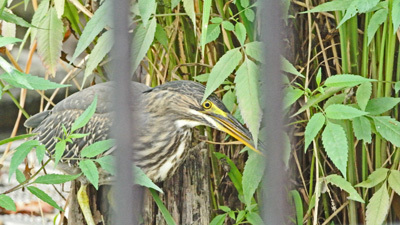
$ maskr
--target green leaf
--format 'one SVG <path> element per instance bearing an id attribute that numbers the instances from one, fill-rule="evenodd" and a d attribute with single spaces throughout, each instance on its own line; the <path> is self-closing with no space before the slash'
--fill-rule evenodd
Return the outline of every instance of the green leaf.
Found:
<path id="1" fill-rule="evenodd" d="M 151 188 L 158 191 L 162 193 L 164 193 L 161 188 L 160 188 L 155 184 L 154 184 L 148 176 L 138 167 L 133 165 L 133 169 L 134 179 L 135 177 L 134 183 L 145 187 Z"/>
<path id="2" fill-rule="evenodd" d="M 249 8 L 245 9 L 244 13 L 247 18 L 250 22 L 253 22 L 255 18 L 255 14 L 253 10 Z"/>
<path id="3" fill-rule="evenodd" d="M 322 128 L 325 123 L 325 116 L 320 112 L 313 115 L 307 124 L 304 135 L 305 136 L 305 140 L 304 144 L 305 148 L 305 153 L 312 141 L 317 135 Z"/>
<path id="4" fill-rule="evenodd" d="M 55 158 L 54 160 L 55 168 L 62 157 L 65 151 L 66 144 L 66 140 L 62 140 L 58 142 L 57 142 L 55 146 L 55 152 L 54 156 Z"/>
<path id="5" fill-rule="evenodd" d="M 7 10 L 2 10 L 4 11 L 0 12 L 0 20 L 3 20 L 10 23 L 18 25 L 23 27 L 27 27 L 28 28 L 33 26 L 20 17 L 17 16 L 11 13 L 6 11 Z"/>
<path id="6" fill-rule="evenodd" d="M 21 183 L 25 181 L 26 179 L 25 175 L 19 170 L 17 168 L 16 173 L 16 178 L 19 183 Z"/>
<path id="7" fill-rule="evenodd" d="M 389 169 L 385 168 L 378 168 L 378 169 L 371 173 L 366 180 L 354 186 L 357 187 L 372 188 L 386 180 Z"/>
<path id="8" fill-rule="evenodd" d="M 376 98 L 369 100 L 365 110 L 366 111 L 370 113 L 370 115 L 378 115 L 383 113 L 391 109 L 397 105 L 400 101 L 400 98 L 384 97 L 380 98 Z"/>
<path id="9" fill-rule="evenodd" d="M 219 24 L 222 23 L 223 19 L 220 17 L 213 17 L 210 21 L 215 24 Z"/>
<path id="10" fill-rule="evenodd" d="M 30 140 L 21 144 L 21 145 L 16 148 L 16 150 L 11 159 L 9 170 L 9 180 L 18 167 L 26 157 L 31 150 L 35 147 L 41 144 L 36 140 Z"/>
<path id="11" fill-rule="evenodd" d="M 310 10 L 301 13 L 319 12 L 336 11 L 342 11 L 347 9 L 353 0 L 335 0 L 333 1 L 327 2 L 319 5 Z"/>
<path id="12" fill-rule="evenodd" d="M 215 40 L 219 37 L 221 31 L 220 26 L 219 24 L 210 24 L 207 29 L 207 34 L 205 44 L 209 43 Z"/>
<path id="13" fill-rule="evenodd" d="M 325 86 L 330 87 L 352 87 L 360 84 L 366 82 L 375 81 L 377 81 L 373 79 L 369 79 L 358 75 L 347 74 L 344 74 L 340 75 L 335 75 L 328 78 L 326 80 L 324 84 Z"/>
<path id="14" fill-rule="evenodd" d="M 258 213 L 253 212 L 249 212 L 248 214 L 247 212 L 246 218 L 249 223 L 250 221 L 250 224 L 255 225 L 262 225 L 265 223 L 262 220 L 262 219 Z"/>
<path id="15" fill-rule="evenodd" d="M 400 194 L 400 171 L 396 170 L 390 170 L 390 174 L 388 180 L 389 185 L 399 196 Z"/>
<path id="16" fill-rule="evenodd" d="M 251 42 L 244 45 L 245 49 L 245 53 L 249 56 L 260 62 L 263 62 L 264 58 L 263 57 L 263 49 L 264 47 L 262 42 L 261 42 L 253 41 L 255 42 Z"/>
<path id="17" fill-rule="evenodd" d="M 321 68 L 319 68 L 316 76 L 316 83 L 318 87 L 320 86 L 321 82 L 322 71 Z"/>
<path id="18" fill-rule="evenodd" d="M 79 167 L 90 183 L 92 183 L 95 188 L 98 189 L 99 175 L 97 168 L 95 164 L 92 160 L 83 160 L 79 162 Z"/>
<path id="19" fill-rule="evenodd" d="M 205 53 L 205 47 L 207 39 L 208 39 L 207 36 L 209 32 L 208 31 L 208 27 L 211 8 L 211 0 L 205 0 L 203 5 L 202 20 L 201 35 L 200 42 L 202 55 L 206 54 Z M 196 31 L 194 30 L 195 31 L 195 35 L 196 35 Z M 192 0 L 188 0 L 186 1 L 190 1 Z M 194 23 L 196 22 L 194 21 L 193 21 Z M 196 28 L 196 26 L 193 27 Z"/>
<path id="20" fill-rule="evenodd" d="M 326 182 L 332 184 L 349 193 L 349 195 L 348 199 L 364 203 L 364 201 L 353 186 L 347 181 L 342 177 L 336 174 L 333 174 L 326 177 L 325 178 Z"/>
<path id="21" fill-rule="evenodd" d="M 388 14 L 388 10 L 384 8 L 374 12 L 369 22 L 367 30 L 368 44 L 368 46 L 371 42 L 381 24 L 386 21 Z"/>
<path id="22" fill-rule="evenodd" d="M 201 82 L 207 82 L 209 77 L 209 73 L 205 73 L 205 74 L 198 75 L 193 77 L 193 79 L 198 81 Z"/>
<path id="23" fill-rule="evenodd" d="M 166 49 L 168 49 L 168 37 L 166 31 L 164 29 L 161 25 L 157 24 L 156 27 L 155 35 L 155 39 Z"/>
<path id="24" fill-rule="evenodd" d="M 290 191 L 290 193 L 293 198 L 294 203 L 296 212 L 296 224 L 303 224 L 304 215 L 304 211 L 303 206 L 302 199 L 298 191 L 297 190 L 294 190 Z"/>
<path id="25" fill-rule="evenodd" d="M 36 147 L 36 156 L 38 160 L 39 164 L 42 161 L 45 154 L 46 149 L 44 145 L 40 145 Z"/>
<path id="26" fill-rule="evenodd" d="M 18 42 L 21 42 L 22 40 L 17 38 L 11 37 L 6 37 L 0 36 L 0 47 L 1 47 L 11 44 Z"/>
<path id="27" fill-rule="evenodd" d="M 65 0 L 54 0 L 54 6 L 56 10 L 58 18 L 60 18 L 61 20 L 61 18 L 64 13 Z"/>
<path id="28" fill-rule="evenodd" d="M 63 209 L 48 195 L 43 191 L 38 188 L 33 186 L 26 187 L 32 194 L 36 196 L 40 199 L 47 203 L 55 208 L 56 208 L 61 211 L 63 211 Z"/>
<path id="29" fill-rule="evenodd" d="M 235 104 L 236 97 L 235 96 L 234 91 L 233 93 L 230 89 L 229 91 L 227 91 L 224 95 L 222 99 L 222 101 L 228 110 L 231 112 L 233 111 Z"/>
<path id="30" fill-rule="evenodd" d="M 39 5 L 32 18 L 32 25 L 34 26 L 31 31 L 31 45 L 35 39 L 39 28 L 40 30 L 42 29 L 42 24 L 41 26 L 42 21 L 49 9 L 49 5 L 50 1 L 48 0 L 42 0 Z M 37 27 L 39 27 L 38 28 L 34 28 Z"/>
<path id="31" fill-rule="evenodd" d="M 223 159 L 226 160 L 226 164 L 227 162 L 230 167 L 230 172 L 229 170 L 228 175 L 235 187 L 238 192 L 239 196 L 243 195 L 242 178 L 241 172 L 240 172 L 236 166 L 232 161 L 232 160 L 227 157 L 227 156 L 223 154 L 218 152 L 214 152 L 214 154 L 219 160 Z"/>
<path id="32" fill-rule="evenodd" d="M 99 38 L 97 43 L 94 47 L 91 53 L 87 62 L 85 71 L 84 76 L 84 80 L 82 83 L 84 84 L 88 76 L 92 74 L 93 71 L 108 53 L 109 53 L 113 46 L 114 42 L 113 38 L 113 34 L 111 30 L 107 31 Z"/>
<path id="33" fill-rule="evenodd" d="M 362 116 L 361 117 L 357 117 L 352 120 L 353 129 L 355 136 L 358 140 L 362 140 L 367 143 L 371 143 L 371 126 L 370 122 L 366 117 Z"/>
<path id="34" fill-rule="evenodd" d="M 211 93 L 221 85 L 224 81 L 233 71 L 239 63 L 242 58 L 242 54 L 238 48 L 237 48 L 230 50 L 223 55 L 215 65 L 211 72 L 207 83 L 205 92 L 202 101 L 203 103 Z"/>
<path id="35" fill-rule="evenodd" d="M 400 81 L 397 81 L 395 84 L 395 93 L 397 94 L 399 92 L 400 88 Z"/>
<path id="36" fill-rule="evenodd" d="M 81 157 L 84 157 L 91 158 L 99 155 L 113 147 L 115 144 L 115 140 L 113 139 L 107 139 L 109 140 L 104 140 L 96 142 L 84 148 L 81 152 Z"/>
<path id="37" fill-rule="evenodd" d="M 384 183 L 380 189 L 374 193 L 369 202 L 367 206 L 366 215 L 366 225 L 374 225 L 383 224 L 387 215 L 389 211 L 390 205 L 389 195 L 387 190 L 386 183 Z"/>
<path id="38" fill-rule="evenodd" d="M 236 221 L 237 223 L 242 221 L 244 218 L 246 214 L 247 213 L 243 210 L 239 211 L 237 218 L 236 219 Z"/>
<path id="39" fill-rule="evenodd" d="M 218 215 L 214 217 L 210 223 L 210 225 L 223 225 L 226 217 L 228 215 L 226 214 L 220 214 L 222 215 Z"/>
<path id="40" fill-rule="evenodd" d="M 111 12 L 110 8 L 112 7 L 112 1 L 105 1 L 95 12 L 93 16 L 88 22 L 85 26 L 74 53 L 71 59 L 71 62 L 74 62 L 77 57 L 89 46 L 97 35 L 103 30 L 106 25 L 112 26 Z"/>
<path id="41" fill-rule="evenodd" d="M 247 8 L 249 5 L 249 0 L 240 0 L 240 4 L 241 4 L 243 8 Z"/>
<path id="42" fill-rule="evenodd" d="M 362 116 L 368 114 L 368 112 L 365 112 L 352 107 L 347 105 L 337 104 L 333 104 L 329 106 L 328 106 L 325 111 L 327 117 L 331 119 L 350 119 Z"/>
<path id="43" fill-rule="evenodd" d="M 115 164 L 113 156 L 109 155 L 93 160 L 96 162 L 100 164 L 101 168 L 108 172 L 109 173 L 113 175 L 115 175 Z"/>
<path id="44" fill-rule="evenodd" d="M 173 218 L 166 207 L 163 202 L 160 198 L 157 192 L 153 189 L 149 189 L 150 192 L 158 208 L 161 212 L 163 217 L 168 225 L 176 225 L 176 224 Z"/>
<path id="45" fill-rule="evenodd" d="M 41 23 L 41 28 L 43 28 L 37 35 L 37 46 L 38 52 L 42 60 L 46 67 L 50 72 L 53 76 L 56 72 L 56 68 L 61 55 L 62 43 L 64 36 L 63 34 L 64 32 L 63 22 L 57 17 L 57 13 L 55 9 L 51 8 L 43 19 Z"/>
<path id="46" fill-rule="evenodd" d="M 8 196 L 4 194 L 1 194 L 0 197 L 0 207 L 1 207 L 7 210 L 16 211 L 16 206 L 13 200 Z"/>
<path id="47" fill-rule="evenodd" d="M 342 104 L 344 101 L 347 95 L 346 93 L 342 93 L 342 94 L 335 95 L 329 98 L 325 103 L 323 107 L 324 111 L 328 106 L 335 104 Z"/>
<path id="48" fill-rule="evenodd" d="M 225 30 L 232 31 L 234 30 L 234 26 L 231 22 L 227 21 L 223 21 L 222 24 L 222 25 Z"/>
<path id="49" fill-rule="evenodd" d="M 74 122 L 71 127 L 71 133 L 72 133 L 78 129 L 81 128 L 87 124 L 95 112 L 96 111 L 97 101 L 97 96 L 96 94 L 92 102 L 89 106 Z"/>
<path id="50" fill-rule="evenodd" d="M 243 47 L 246 37 L 246 29 L 244 25 L 241 23 L 239 22 L 235 24 L 235 33 L 238 40 Z"/>
<path id="51" fill-rule="evenodd" d="M 225 212 L 229 212 L 232 210 L 227 206 L 219 206 L 218 208 L 223 211 Z"/>
<path id="52" fill-rule="evenodd" d="M 397 31 L 400 25 L 400 17 L 396 15 L 400 15 L 400 1 L 393 1 L 392 10 L 392 17 L 393 29 L 394 33 L 393 34 Z M 394 16 L 395 15 L 397 16 Z"/>
<path id="53" fill-rule="evenodd" d="M 332 161 L 337 168 L 341 171 L 342 175 L 346 178 L 346 174 L 348 155 L 348 144 L 345 132 L 343 128 L 339 125 L 327 121 L 327 124 L 322 134 L 323 145 L 328 156 Z"/>
<path id="54" fill-rule="evenodd" d="M 312 98 L 309 98 L 305 105 L 303 105 L 294 115 L 290 116 L 293 117 L 305 111 L 311 107 L 316 105 L 320 102 L 332 96 L 342 89 L 343 88 L 335 87 L 330 87 L 332 88 L 328 88 L 324 89 L 324 93 L 321 93 L 311 97 Z"/>
<path id="55" fill-rule="evenodd" d="M 191 20 L 193 24 L 193 30 L 195 34 L 196 32 L 196 16 L 194 8 L 194 1 L 192 0 L 182 0 L 183 2 L 183 6 L 185 11 Z M 205 9 L 205 7 L 203 10 L 203 14 Z"/>
<path id="56" fill-rule="evenodd" d="M 243 191 L 244 195 L 244 202 L 246 205 L 250 205 L 251 203 L 252 198 L 259 185 L 264 174 L 265 168 L 265 158 L 260 156 L 259 154 L 252 151 L 248 151 L 249 157 L 246 162 L 243 173 L 242 182 Z"/>
<path id="57" fill-rule="evenodd" d="M 173 10 L 181 1 L 182 0 L 171 0 L 171 10 Z"/>
<path id="58" fill-rule="evenodd" d="M 283 108 L 284 109 L 288 108 L 290 106 L 297 101 L 300 97 L 304 95 L 304 91 L 300 89 L 296 88 L 293 88 L 289 86 L 290 87 L 285 88 L 284 91 Z"/>
<path id="59" fill-rule="evenodd" d="M 282 71 L 298 76 L 302 78 L 305 78 L 305 76 L 299 72 L 297 70 L 287 59 L 282 56 L 281 55 Z M 262 49 L 258 49 L 261 51 L 262 51 Z"/>
<path id="60" fill-rule="evenodd" d="M 384 138 L 389 141 L 396 146 L 400 146 L 400 123 L 396 120 L 388 116 L 375 116 L 377 117 L 372 117 L 374 121 L 377 132 Z"/>
<path id="61" fill-rule="evenodd" d="M 69 181 L 74 180 L 80 176 L 81 176 L 81 174 L 71 175 L 52 174 L 47 174 L 45 175 L 39 176 L 34 182 L 34 183 L 43 184 L 61 184 Z"/>
<path id="62" fill-rule="evenodd" d="M 10 138 L 5 139 L 0 141 L 0 146 L 14 141 L 23 139 L 31 137 L 37 135 L 34 133 L 32 134 L 25 134 L 17 136 Z"/>
<path id="63" fill-rule="evenodd" d="M 149 26 L 145 27 L 141 24 L 136 28 L 133 39 L 133 48 L 132 48 L 134 52 L 132 55 L 132 71 L 136 71 L 136 70 L 139 65 L 141 61 L 145 56 L 153 41 L 155 36 L 156 26 L 156 18 L 154 17 L 150 22 Z"/>
<path id="64" fill-rule="evenodd" d="M 369 100 L 372 93 L 372 84 L 369 82 L 364 82 L 366 83 L 362 83 L 358 88 L 356 94 L 357 103 L 361 110 L 365 111 L 367 105 Z"/>
<path id="65" fill-rule="evenodd" d="M 48 80 L 46 80 L 40 77 L 29 75 L 31 74 L 25 74 L 17 70 L 12 70 L 11 74 L 7 73 L 0 75 L 0 79 L 4 80 L 5 81 L 11 85 L 15 87 L 21 88 L 25 88 L 31 90 L 45 90 L 66 87 L 71 86 L 69 85 L 64 85 L 52 82 Z"/>
<path id="66" fill-rule="evenodd" d="M 147 24 L 152 13 L 153 14 L 155 12 L 156 6 L 157 5 L 155 1 L 156 0 L 139 0 L 138 3 L 140 15 L 143 23 L 143 25 L 145 28 Z"/>
<path id="67" fill-rule="evenodd" d="M 261 106 L 260 106 L 258 90 L 259 78 L 259 69 L 257 65 L 246 57 L 244 62 L 239 68 L 236 73 L 235 81 L 236 87 L 236 94 L 241 114 L 244 120 L 248 126 L 257 147 L 258 136 L 262 114 Z"/>

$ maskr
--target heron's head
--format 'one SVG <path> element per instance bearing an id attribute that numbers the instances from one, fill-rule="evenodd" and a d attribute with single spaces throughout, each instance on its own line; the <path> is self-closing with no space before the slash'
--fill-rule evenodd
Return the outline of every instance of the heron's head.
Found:
<path id="1" fill-rule="evenodd" d="M 155 105 L 158 107 L 151 107 L 160 114 L 163 113 L 166 117 L 168 114 L 168 120 L 172 120 L 174 124 L 177 128 L 188 127 L 192 127 L 200 125 L 208 126 L 225 132 L 232 136 L 253 150 L 259 152 L 255 149 L 250 132 L 234 117 L 230 113 L 220 99 L 214 94 L 210 95 L 203 103 L 202 100 L 204 94 L 205 88 L 202 84 L 191 81 L 173 81 L 156 87 L 148 91 L 152 96 L 149 104 Z"/>

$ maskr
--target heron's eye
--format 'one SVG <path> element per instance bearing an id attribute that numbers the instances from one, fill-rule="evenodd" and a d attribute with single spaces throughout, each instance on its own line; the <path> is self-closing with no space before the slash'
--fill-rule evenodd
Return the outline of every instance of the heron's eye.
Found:
<path id="1" fill-rule="evenodd" d="M 212 106 L 212 102 L 208 100 L 207 100 L 203 103 L 203 107 L 206 109 L 210 109 Z"/>

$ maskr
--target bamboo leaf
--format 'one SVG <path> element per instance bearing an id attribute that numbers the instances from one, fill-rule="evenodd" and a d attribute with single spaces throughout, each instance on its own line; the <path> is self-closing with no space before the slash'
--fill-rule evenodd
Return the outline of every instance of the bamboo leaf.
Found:
<path id="1" fill-rule="evenodd" d="M 139 65 L 141 60 L 144 58 L 153 41 L 155 36 L 156 26 L 156 18 L 153 18 L 150 22 L 149 26 L 145 27 L 141 24 L 136 28 L 133 39 L 133 49 L 134 53 L 132 55 L 132 70 L 135 71 Z"/>
<path id="2" fill-rule="evenodd" d="M 0 36 L 0 47 L 4 47 L 4 46 L 18 42 L 21 42 L 22 40 L 17 38 L 11 37 L 6 37 Z"/>
<path id="3" fill-rule="evenodd" d="M 0 13 L 0 20 L 4 20 L 3 21 L 18 25 L 24 27 L 28 27 L 26 28 L 32 27 L 32 25 L 24 20 L 24 19 L 4 10 L 1 12 Z"/>
<path id="4" fill-rule="evenodd" d="M 375 116 L 377 117 L 372 117 L 374 121 L 377 132 L 384 138 L 389 141 L 393 144 L 397 146 L 400 146 L 400 123 L 396 120 L 388 116 Z"/>
<path id="5" fill-rule="evenodd" d="M 11 159 L 9 170 L 9 180 L 18 167 L 26 157 L 31 150 L 35 147 L 41 144 L 36 140 L 30 140 L 21 144 L 21 145 L 16 148 L 16 150 Z"/>
<path id="6" fill-rule="evenodd" d="M 400 171 L 396 170 L 390 170 L 390 174 L 388 180 L 389 185 L 399 196 L 400 194 Z"/>
<path id="7" fill-rule="evenodd" d="M 312 141 L 317 135 L 322 128 L 325 123 L 325 116 L 320 112 L 313 115 L 307 124 L 307 125 L 305 129 L 305 135 L 304 133 L 305 139 L 304 145 L 305 149 L 305 152 Z"/>
<path id="8" fill-rule="evenodd" d="M 32 194 L 36 196 L 40 199 L 52 206 L 56 208 L 61 211 L 63 211 L 63 209 L 48 195 L 43 191 L 38 188 L 33 186 L 26 187 Z"/>
<path id="9" fill-rule="evenodd" d="M 91 158 L 99 155 L 113 147 L 115 144 L 115 140 L 113 139 L 107 139 L 109 140 L 104 140 L 96 142 L 84 148 L 83 149 L 81 152 L 81 156 L 84 157 Z"/>
<path id="10" fill-rule="evenodd" d="M 242 180 L 242 184 L 244 196 L 244 202 L 246 205 L 250 205 L 251 203 L 252 198 L 259 185 L 264 174 L 265 169 L 265 161 L 264 157 L 260 157 L 260 155 L 252 151 L 248 151 L 249 157 L 246 162 L 243 173 Z"/>
<path id="11" fill-rule="evenodd" d="M 8 196 L 4 194 L 1 194 L 0 197 L 0 207 L 1 207 L 7 210 L 16 211 L 16 206 L 13 200 Z"/>
<path id="12" fill-rule="evenodd" d="M 366 82 L 375 81 L 377 81 L 373 79 L 369 79 L 358 75 L 347 74 L 344 74 L 340 75 L 335 75 L 328 78 L 326 80 L 324 84 L 325 86 L 330 87 L 353 87 L 360 84 Z"/>
<path id="13" fill-rule="evenodd" d="M 369 82 L 364 82 L 366 83 L 362 83 L 358 88 L 356 94 L 357 103 L 361 110 L 365 111 L 365 109 L 367 105 L 369 100 L 372 93 L 372 84 Z"/>
<path id="14" fill-rule="evenodd" d="M 37 135 L 33 133 L 34 134 L 25 134 L 9 138 L 5 139 L 0 141 L 0 146 L 14 141 L 23 139 L 31 137 Z"/>
<path id="15" fill-rule="evenodd" d="M 259 69 L 257 65 L 252 61 L 247 58 L 239 68 L 236 73 L 235 81 L 236 87 L 236 93 L 242 117 L 248 126 L 251 132 L 256 146 L 257 146 L 258 135 L 259 131 L 261 118 L 262 114 L 261 108 L 259 100 L 258 89 Z"/>
<path id="16" fill-rule="evenodd" d="M 349 4 L 354 0 L 335 0 L 333 1 L 327 2 L 319 5 L 310 10 L 301 13 L 319 12 L 336 11 L 341 11 L 346 10 L 349 6 Z"/>
<path id="17" fill-rule="evenodd" d="M 96 95 L 93 100 L 91 104 L 89 106 L 74 122 L 71 127 L 71 133 L 72 133 L 78 129 L 86 125 L 89 121 L 95 112 L 96 111 L 97 101 L 97 95 Z"/>
<path id="18" fill-rule="evenodd" d="M 92 183 L 95 188 L 98 189 L 99 175 L 97 168 L 95 164 L 92 160 L 83 160 L 79 162 L 79 167 L 90 183 Z"/>
<path id="19" fill-rule="evenodd" d="M 368 41 L 368 45 L 370 44 L 378 29 L 386 20 L 388 15 L 388 10 L 384 8 L 374 12 L 374 13 L 371 18 L 368 25 L 367 32 Z"/>
<path id="20" fill-rule="evenodd" d="M 63 26 L 63 22 L 57 17 L 57 13 L 55 9 L 51 8 L 43 19 L 41 25 L 42 30 L 37 34 L 37 46 L 39 55 L 41 55 L 42 60 L 46 67 L 54 76 L 56 72 L 56 68 L 61 54 L 63 35 L 64 30 Z"/>
<path id="21" fill-rule="evenodd" d="M 216 89 L 221 85 L 224 81 L 233 71 L 237 66 L 242 58 L 242 55 L 237 47 L 234 49 L 230 50 L 223 55 L 215 65 L 210 74 L 209 77 L 206 87 L 202 102 Z"/>
<path id="22" fill-rule="evenodd" d="M 332 161 L 337 168 L 341 171 L 342 175 L 346 178 L 346 172 L 348 156 L 348 145 L 345 132 L 343 128 L 339 125 L 329 122 L 328 122 L 322 134 L 322 139 L 323 145 L 328 156 Z"/>
<path id="23" fill-rule="evenodd" d="M 369 202 L 367 206 L 366 215 L 366 225 L 374 225 L 383 224 L 387 215 L 389 211 L 390 206 L 389 201 L 389 196 L 388 191 L 385 182 L 380 189 L 374 193 Z"/>
<path id="24" fill-rule="evenodd" d="M 355 187 L 359 187 L 370 188 L 374 187 L 379 184 L 385 180 L 386 180 L 388 171 L 390 171 L 386 168 L 378 168 L 378 169 L 371 173 L 366 180 L 356 185 L 355 186 Z"/>
<path id="25" fill-rule="evenodd" d="M 364 112 L 350 106 L 339 104 L 333 104 L 329 106 L 328 106 L 325 111 L 327 118 L 334 119 L 350 119 L 362 116 L 368 114 L 368 112 Z"/>
<path id="26" fill-rule="evenodd" d="M 53 174 L 47 174 L 45 175 L 39 176 L 34 182 L 34 183 L 43 184 L 61 184 L 69 181 L 74 180 L 80 176 L 81 176 L 81 174 L 71 175 Z"/>
<path id="27" fill-rule="evenodd" d="M 200 42 L 202 55 L 204 55 L 205 51 L 205 46 L 208 42 L 206 41 L 210 38 L 206 37 L 209 35 L 209 30 L 208 32 L 209 26 L 209 20 L 211 8 L 211 0 L 205 0 L 203 5 L 202 22 L 201 34 L 201 38 Z M 218 35 L 216 38 L 220 35 L 218 33 Z M 194 23 L 196 22 L 194 21 L 193 21 Z M 193 27 L 196 28 L 196 26 Z M 195 33 L 196 35 L 196 30 Z M 188 0 L 190 1 L 192 0 Z"/>
<path id="28" fill-rule="evenodd" d="M 384 97 L 380 98 L 376 98 L 369 100 L 367 105 L 366 106 L 365 111 L 369 112 L 370 115 L 378 115 L 383 113 L 391 109 L 397 105 L 400 101 L 400 98 Z"/>
<path id="29" fill-rule="evenodd" d="M 347 181 L 342 177 L 336 174 L 333 174 L 326 177 L 325 178 L 326 182 L 332 184 L 349 193 L 349 195 L 348 199 L 364 203 L 364 201 L 353 186 Z"/>
<path id="30" fill-rule="evenodd" d="M 26 74 L 14 69 L 11 73 L 7 73 L 0 75 L 0 79 L 4 80 L 12 86 L 20 88 L 25 88 L 31 90 L 45 90 L 66 87 L 71 86 L 69 85 L 64 85 L 49 81 L 44 79 L 40 77 L 29 75 L 31 74 Z"/>
<path id="31" fill-rule="evenodd" d="M 147 24 L 152 13 L 153 14 L 155 12 L 156 6 L 157 5 L 155 1 L 156 0 L 139 0 L 138 3 L 140 15 L 143 23 L 143 25 L 145 28 Z"/>
<path id="32" fill-rule="evenodd" d="M 366 117 L 362 116 L 361 117 L 357 117 L 352 120 L 353 129 L 355 136 L 358 140 L 362 140 L 367 143 L 371 143 L 371 126 L 370 122 Z"/>

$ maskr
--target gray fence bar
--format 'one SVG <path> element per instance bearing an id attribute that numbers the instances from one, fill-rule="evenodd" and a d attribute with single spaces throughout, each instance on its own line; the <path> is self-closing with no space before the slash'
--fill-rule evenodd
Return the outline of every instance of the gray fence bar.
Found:
<path id="1" fill-rule="evenodd" d="M 264 106 L 263 116 L 264 116 L 262 125 L 266 127 L 267 131 L 264 138 L 267 150 L 267 166 L 263 181 L 263 199 L 262 216 L 265 224 L 281 225 L 285 224 L 288 206 L 287 205 L 287 194 L 285 190 L 287 187 L 285 183 L 286 177 L 283 161 L 283 141 L 282 94 L 282 77 L 280 57 L 282 44 L 282 16 L 281 1 L 273 0 L 264 0 L 261 11 L 261 39 L 265 46 L 264 52 L 265 60 L 265 64 L 261 71 L 262 90 L 260 91 Z"/>

